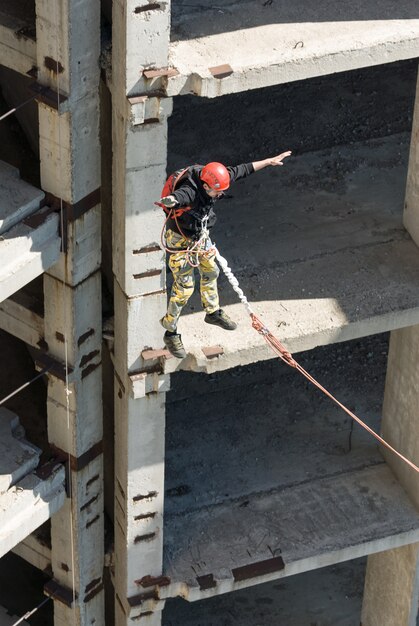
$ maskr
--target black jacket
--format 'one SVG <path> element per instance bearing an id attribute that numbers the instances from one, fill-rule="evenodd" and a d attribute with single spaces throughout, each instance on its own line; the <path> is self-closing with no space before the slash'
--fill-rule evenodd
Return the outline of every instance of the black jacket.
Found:
<path id="1" fill-rule="evenodd" d="M 202 219 L 206 216 L 208 216 L 207 228 L 211 229 L 214 225 L 217 219 L 214 210 L 215 199 L 211 198 L 206 192 L 200 179 L 200 174 L 203 168 L 203 165 L 194 165 L 189 168 L 188 173 L 181 181 L 176 189 L 170 195 L 174 196 L 180 207 L 185 206 L 190 206 L 190 209 L 177 218 L 179 229 L 174 219 L 169 219 L 167 223 L 167 228 L 179 233 L 181 229 L 183 234 L 190 238 L 195 238 L 200 235 Z M 253 164 L 249 163 L 236 166 L 227 166 L 231 183 L 248 176 L 254 172 Z"/>

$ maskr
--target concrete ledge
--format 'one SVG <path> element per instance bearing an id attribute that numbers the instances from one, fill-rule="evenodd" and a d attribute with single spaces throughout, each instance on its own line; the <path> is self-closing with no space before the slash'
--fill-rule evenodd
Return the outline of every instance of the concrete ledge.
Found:
<path id="1" fill-rule="evenodd" d="M 419 515 L 386 465 L 381 464 L 356 471 L 304 482 L 292 487 L 251 496 L 241 501 L 211 506 L 197 511 L 166 517 L 165 541 L 167 549 L 164 573 L 172 582 L 166 596 L 179 595 L 193 601 L 253 585 L 415 542 L 419 540 Z M 163 598 L 167 592 L 162 590 Z"/>
<path id="2" fill-rule="evenodd" d="M 12 0 L 2 0 L 2 4 L 0 10 L 0 56 L 2 65 L 26 75 L 36 64 L 35 20 L 33 16 L 25 13 L 23 3 Z"/>
<path id="3" fill-rule="evenodd" d="M 45 346 L 44 331 L 44 318 L 39 309 L 38 302 L 35 297 L 27 295 L 22 290 L 0 303 L 0 328 L 12 335 L 23 341 L 30 346 L 38 349 Z"/>
<path id="4" fill-rule="evenodd" d="M 323 345 L 365 336 L 419 323 L 419 251 L 403 227 L 402 217 L 409 136 L 403 134 L 291 158 L 282 169 L 262 171 L 231 188 L 232 198 L 219 201 L 216 208 L 219 221 L 213 231 L 213 239 L 236 275 L 255 312 L 292 353 Z M 222 274 L 219 285 L 221 305 L 238 324 L 237 331 L 229 332 L 206 324 L 197 292 L 181 316 L 178 327 L 188 355 L 185 360 L 160 358 L 162 370 L 167 374 L 181 369 L 210 373 L 274 357 L 263 339 L 251 326 L 251 319 Z M 211 358 L 205 356 L 203 349 L 219 345 L 223 352 Z M 163 348 L 163 342 L 153 348 Z"/>
<path id="5" fill-rule="evenodd" d="M 153 88 L 167 84 L 167 95 L 193 93 L 200 96 L 213 97 L 298 80 L 416 57 L 419 55 L 419 20 L 414 0 L 405 0 L 391 7 L 387 0 L 381 0 L 375 4 L 342 2 L 338 5 L 327 2 L 320 7 L 308 1 L 263 4 L 254 2 L 236 3 L 217 10 L 201 0 L 194 11 L 186 7 L 174 9 L 172 41 L 170 49 L 170 64 L 180 75 L 171 77 L 164 82 L 154 79 Z"/>
<path id="6" fill-rule="evenodd" d="M 17 415 L 4 407 L 0 407 L 0 497 L 4 493 L 13 485 L 38 467 L 41 450 L 27 441 L 23 439 L 24 434 L 24 430 L 21 426 Z"/>
<path id="7" fill-rule="evenodd" d="M 61 240 L 58 233 L 59 218 L 58 214 L 48 212 L 49 208 L 45 207 L 9 230 L 0 239 L 0 302 L 7 298 L 38 276 L 46 271 L 59 260 L 60 254 Z"/>
<path id="8" fill-rule="evenodd" d="M 13 553 L 17 555 L 41 571 L 47 570 L 51 565 L 51 547 L 48 547 L 37 538 L 36 533 L 33 533 L 23 540 L 23 541 L 13 548 Z"/>
<path id="9" fill-rule="evenodd" d="M 0 160 L 0 236 L 8 230 L 20 222 L 26 217 L 40 208 L 40 204 L 45 195 L 42 191 L 20 179 L 18 170 L 4 162 Z"/>
<path id="10" fill-rule="evenodd" d="M 65 471 L 63 465 L 56 465 L 49 477 L 44 480 L 33 474 L 27 476 L 0 497 L 0 557 L 13 548 L 61 508 L 65 500 Z"/>

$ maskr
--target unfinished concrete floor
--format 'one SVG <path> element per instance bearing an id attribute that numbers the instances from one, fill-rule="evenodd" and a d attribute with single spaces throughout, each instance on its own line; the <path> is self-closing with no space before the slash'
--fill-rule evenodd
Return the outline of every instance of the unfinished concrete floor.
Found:
<path id="1" fill-rule="evenodd" d="M 205 161 L 214 158 L 234 163 L 259 158 L 288 147 L 295 148 L 295 165 L 273 171 L 267 185 L 256 175 L 231 191 L 234 197 L 219 204 L 220 222 L 215 239 L 229 258 L 229 249 L 242 275 L 249 267 L 257 273 L 268 259 L 271 271 L 277 272 L 277 258 L 271 264 L 261 237 L 255 237 L 254 251 L 251 231 L 254 199 L 258 198 L 258 208 L 280 229 L 286 262 L 281 271 L 301 260 L 301 250 L 292 248 L 290 234 L 309 225 L 315 234 L 310 243 L 314 263 L 324 254 L 330 264 L 344 238 L 352 246 L 352 237 L 361 236 L 361 248 L 368 248 L 363 230 L 369 229 L 373 248 L 385 245 L 387 235 L 402 246 L 407 242 L 400 227 L 403 180 L 397 187 L 397 194 L 389 198 L 371 178 L 378 175 L 378 183 L 387 183 L 378 171 L 383 166 L 392 181 L 405 175 L 407 143 L 416 67 L 406 63 L 344 76 L 336 77 L 240 96 L 240 118 L 233 114 L 239 100 L 223 99 L 214 104 L 190 99 L 176 108 L 171 123 L 170 168 L 194 161 Z M 349 452 L 350 425 L 345 415 L 338 415 L 303 385 L 291 392 L 291 372 L 271 361 L 209 377 L 178 372 L 172 379 L 172 398 L 182 399 L 180 388 L 187 389 L 182 401 L 169 406 L 168 422 L 167 487 L 168 521 L 196 507 L 199 511 L 212 504 L 245 503 L 251 488 L 259 492 L 289 485 L 286 458 L 295 465 L 304 453 L 304 462 L 299 469 L 301 481 L 328 476 L 328 469 L 351 471 L 363 464 L 372 469 L 381 468 L 381 458 L 374 443 L 354 428 Z M 378 427 L 387 341 L 381 336 L 312 351 L 301 356 L 322 381 L 329 383 L 339 396 Z M 339 590 L 347 589 L 346 582 L 333 583 L 346 577 L 347 565 L 327 569 L 333 575 L 322 580 L 322 571 L 273 582 L 271 589 L 284 585 L 283 601 L 276 615 L 290 615 L 296 626 L 309 626 L 317 618 L 318 626 L 338 624 L 342 616 Z M 266 626 L 276 625 L 279 619 L 272 611 L 264 588 L 258 587 L 197 604 L 168 605 L 165 615 L 172 626 L 224 626 L 226 618 L 245 624 L 243 613 L 229 607 L 240 607 L 245 597 L 257 607 L 267 607 L 261 615 L 250 611 L 249 626 L 255 626 L 258 615 Z M 326 608 L 312 618 L 302 599 L 307 597 L 306 587 L 326 579 L 318 593 Z M 292 402 L 295 414 L 280 413 L 282 402 L 263 403 L 274 390 L 279 367 L 287 406 Z M 301 203 L 291 200 L 299 221 L 294 229 L 294 213 L 283 214 L 284 198 L 289 201 L 303 172 L 305 184 L 297 189 Z M 377 206 L 373 198 L 361 205 L 357 202 L 365 186 L 371 186 L 383 205 Z M 249 405 L 246 418 L 239 398 L 249 389 Z M 203 386 L 215 388 L 210 401 L 198 393 Z M 222 445 L 228 452 L 221 461 L 211 453 Z M 0 569 L 12 580 L 10 564 L 2 559 Z M 20 571 L 17 565 L 13 577 L 15 590 L 19 590 Z M 314 295 L 317 305 L 321 289 L 330 288 L 317 282 Z M 269 451 L 264 459 L 254 453 L 264 444 Z M 359 609 L 353 609 L 353 621 L 343 626 L 359 624 Z M 240 225 L 240 241 L 228 232 Z M 245 234 L 252 245 L 252 254 L 247 258 L 251 246 L 242 247 Z M 360 565 L 356 579 L 361 590 L 363 569 Z M 342 241 L 334 240 L 348 222 L 353 230 L 344 228 Z M 263 301 L 261 282 L 254 299 Z M 330 250 L 322 247 L 326 228 Z M 389 268 L 384 259 L 378 270 L 384 272 Z M 193 451 L 190 447 L 191 430 L 196 441 Z M 202 123 L 202 119 L 213 119 L 215 126 Z M 233 305 L 232 296 L 225 291 L 226 301 Z M 382 229 L 381 209 L 387 225 Z M 298 603 L 300 613 L 291 616 Z M 262 392 L 251 385 L 262 384 Z M 230 219 L 235 211 L 240 220 Z M 323 359 L 313 360 L 322 351 Z M 297 299 L 306 300 L 300 292 Z"/>
<path id="2" fill-rule="evenodd" d="M 240 105 L 236 96 L 227 96 L 216 102 L 189 99 L 190 107 L 179 104 L 170 127 L 170 170 L 192 161 L 203 162 L 214 159 L 229 163 L 256 160 L 289 148 L 295 151 L 283 167 L 266 170 L 234 185 L 217 205 L 218 223 L 211 233 L 221 253 L 227 258 L 256 311 L 292 352 L 331 342 L 340 341 L 416 323 L 419 319 L 419 254 L 401 224 L 409 143 L 409 129 L 413 93 L 407 85 L 409 71 L 413 86 L 416 70 L 407 62 L 338 76 L 342 91 L 333 88 L 329 77 L 315 87 L 307 80 L 308 95 L 302 83 L 247 93 Z M 226 280 L 220 279 L 221 304 L 240 323 L 238 332 L 230 333 L 205 325 L 197 293 L 178 324 L 190 357 L 181 363 L 171 358 L 166 365 L 166 371 L 183 368 L 199 371 L 216 371 L 270 357 L 269 350 L 251 327 L 247 315 Z M 386 86 L 393 80 L 405 85 L 399 109 L 395 109 Z M 205 359 L 201 347 L 221 345 L 225 355 L 210 362 Z M 348 96 L 353 123 L 342 124 L 348 105 Z M 241 106 L 239 118 L 234 112 Z"/>
<path id="3" fill-rule="evenodd" d="M 172 42 L 170 52 L 171 64 L 180 72 L 180 76 L 169 79 L 168 92 L 172 94 L 193 92 L 202 95 L 212 97 L 245 90 L 382 63 L 384 58 L 389 62 L 417 56 L 419 41 L 419 13 L 415 0 L 404 0 L 395 5 L 389 0 L 382 0 L 372 3 L 342 1 L 338 4 L 328 1 L 318 5 L 302 0 L 285 5 L 281 2 L 263 0 L 214 4 L 208 0 L 200 0 L 194 4 L 180 0 L 172 4 Z M 218 67 L 229 65 L 227 76 L 220 80 L 213 79 Z"/>
<path id="4" fill-rule="evenodd" d="M 178 582 L 181 594 L 192 601 L 271 579 L 293 574 L 415 541 L 419 538 L 419 516 L 381 458 L 374 440 L 356 425 L 339 409 L 278 360 L 207 377 L 197 374 L 180 374 L 174 378 L 167 414 L 165 542 L 165 574 L 171 577 L 173 589 Z M 387 336 L 380 336 L 319 348 L 299 355 L 303 366 L 378 431 L 383 390 Z M 273 561 L 279 557 L 284 560 L 269 571 L 258 571 L 261 562 Z"/>
<path id="5" fill-rule="evenodd" d="M 163 616 L 163 626 L 354 626 L 359 626 L 362 598 L 365 567 L 365 558 L 352 561 L 251 588 L 189 605 L 182 600 L 168 601 Z"/>

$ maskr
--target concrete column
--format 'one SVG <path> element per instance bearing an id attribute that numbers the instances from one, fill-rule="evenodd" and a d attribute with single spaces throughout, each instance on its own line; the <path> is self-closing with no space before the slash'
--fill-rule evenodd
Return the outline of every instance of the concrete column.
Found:
<path id="1" fill-rule="evenodd" d="M 48 376 L 48 425 L 49 441 L 68 464 L 68 496 L 64 506 L 52 519 L 52 557 L 53 581 L 45 590 L 54 597 L 54 613 L 56 626 L 71 624 L 105 626 L 102 576 L 104 563 L 101 358 L 100 205 L 99 96 L 100 0 L 62 0 L 52 3 L 48 0 L 36 0 L 38 83 L 51 87 L 51 99 L 39 106 L 41 180 L 43 190 L 54 196 L 50 201 L 63 210 L 60 214 L 66 249 L 59 261 L 44 277 L 45 317 L 45 340 L 54 366 Z M 58 93 L 67 99 L 58 106 L 54 98 Z M 68 366 L 67 374 L 63 366 L 66 362 Z"/>
<path id="2" fill-rule="evenodd" d="M 417 245 L 419 245 L 419 75 L 416 90 L 415 104 L 412 128 L 410 151 L 404 210 L 404 224 L 409 233 Z"/>
<path id="3" fill-rule="evenodd" d="M 167 118 L 171 111 L 171 99 L 160 99 L 158 88 L 168 64 L 170 2 L 154 4 L 136 0 L 113 0 L 112 102 L 113 112 L 113 256 L 115 321 L 115 560 L 116 626 L 134 624 L 159 625 L 163 603 L 159 597 L 159 583 L 162 572 L 163 540 L 165 390 L 167 379 L 150 388 L 134 384 L 132 376 L 147 377 L 147 367 L 140 355 L 145 348 L 158 348 L 162 346 L 162 329 L 158 323 L 166 308 L 165 271 L 165 256 L 159 247 L 163 218 L 161 211 L 152 203 L 159 198 L 166 174 L 167 138 Z M 145 70 L 157 73 L 156 77 L 145 75 Z"/>
<path id="4" fill-rule="evenodd" d="M 419 430 L 419 325 L 393 331 L 391 335 L 383 409 L 382 426 L 383 437 L 404 455 L 418 465 L 419 461 L 419 442 L 417 434 Z M 419 567 L 419 544 L 412 544 L 407 546 L 370 556 L 368 560 L 362 615 L 362 626 L 415 626 L 418 608 L 419 588 L 418 583 Z M 419 475 L 389 451 L 383 449 L 384 456 L 415 505 L 419 508 Z"/>

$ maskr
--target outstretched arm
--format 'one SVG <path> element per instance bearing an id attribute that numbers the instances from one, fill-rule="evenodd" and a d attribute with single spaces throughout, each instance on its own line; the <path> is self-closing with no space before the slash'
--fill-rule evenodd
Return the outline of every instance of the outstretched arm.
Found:
<path id="1" fill-rule="evenodd" d="M 283 160 L 291 155 L 293 153 L 290 151 L 286 151 L 274 157 L 269 158 L 259 161 L 253 163 L 254 171 L 259 171 L 269 166 L 283 166 Z"/>

